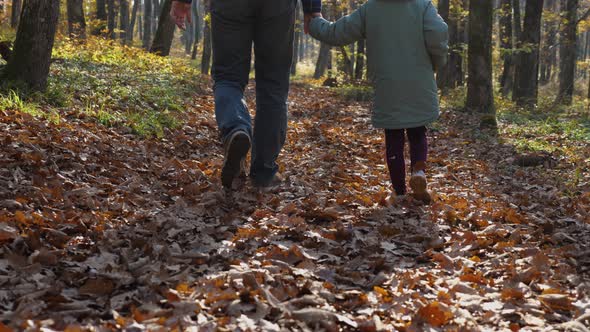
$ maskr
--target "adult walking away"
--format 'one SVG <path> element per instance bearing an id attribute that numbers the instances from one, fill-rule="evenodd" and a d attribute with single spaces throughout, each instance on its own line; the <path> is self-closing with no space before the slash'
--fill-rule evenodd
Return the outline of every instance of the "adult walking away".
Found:
<path id="1" fill-rule="evenodd" d="M 221 174 L 222 185 L 231 189 L 234 179 L 241 175 L 245 175 L 245 158 L 252 147 L 250 176 L 255 186 L 264 188 L 274 186 L 280 183 L 276 161 L 286 140 L 287 120 L 287 99 L 289 90 L 290 68 L 292 62 L 296 0 L 211 0 L 212 41 L 213 45 L 213 66 L 212 71 L 214 83 L 215 111 L 217 122 L 224 148 L 225 158 Z M 254 44 L 256 84 L 256 113 L 254 129 L 244 98 L 244 91 L 248 81 L 251 64 L 252 45 Z M 190 11 L 190 0 L 174 0 L 171 14 L 180 28 L 184 28 L 184 22 Z M 302 0 L 305 17 L 305 26 L 306 32 L 313 13 L 321 13 L 321 0 Z"/>

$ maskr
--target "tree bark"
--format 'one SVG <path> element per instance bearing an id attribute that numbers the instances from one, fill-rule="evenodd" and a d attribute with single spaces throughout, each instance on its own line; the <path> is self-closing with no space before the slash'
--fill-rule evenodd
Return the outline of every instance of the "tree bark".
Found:
<path id="1" fill-rule="evenodd" d="M 18 27 L 20 19 L 22 8 L 22 0 L 12 0 L 12 4 L 11 21 L 10 26 L 15 29 Z"/>
<path id="2" fill-rule="evenodd" d="M 494 6 L 492 1 L 475 1 L 471 0 L 469 10 L 469 35 L 468 58 L 468 89 L 466 106 L 468 110 L 485 114 L 482 124 L 495 125 L 495 112 L 492 79 L 492 41 L 493 19 Z"/>
<path id="3" fill-rule="evenodd" d="M 297 66 L 300 59 L 299 56 L 299 51 L 301 46 L 300 43 L 300 36 L 302 33 L 303 28 L 301 24 L 302 18 L 300 14 L 301 10 L 300 2 L 297 0 L 296 7 L 296 16 L 297 18 L 295 28 L 295 32 L 293 48 L 293 59 L 290 73 L 295 76 L 297 72 Z"/>
<path id="4" fill-rule="evenodd" d="M 556 22 L 548 21 L 544 23 L 544 31 L 546 31 L 546 38 L 541 51 L 540 61 L 541 63 L 539 84 L 543 85 L 548 83 L 552 77 L 552 70 L 557 54 L 556 48 L 558 28 L 558 23 Z M 559 10 L 558 1 L 554 0 L 548 0 L 546 3 L 546 10 L 553 12 L 557 12 Z"/>
<path id="5" fill-rule="evenodd" d="M 162 56 L 169 56 L 171 47 L 173 41 L 175 28 L 175 23 L 170 15 L 170 11 L 172 6 L 172 0 L 166 0 L 163 4 L 159 20 L 158 27 L 154 39 L 150 52 Z"/>
<path id="6" fill-rule="evenodd" d="M 500 81 L 501 93 L 503 96 L 507 96 L 511 92 L 513 84 L 512 54 L 513 50 L 513 31 L 512 26 L 513 22 L 512 15 L 512 0 L 501 0 L 499 27 L 500 46 L 503 60 L 503 70 Z"/>
<path id="7" fill-rule="evenodd" d="M 203 34 L 204 34 L 203 47 L 203 51 L 201 65 L 201 73 L 204 75 L 208 75 L 210 71 L 211 64 L 212 50 L 211 19 L 206 19 Z M 209 1 L 205 1 L 205 7 L 204 16 L 206 17 L 209 13 L 210 8 L 209 5 Z"/>
<path id="8" fill-rule="evenodd" d="M 579 3 L 578 0 L 567 0 L 565 15 L 564 26 L 561 34 L 560 47 L 560 64 L 559 85 L 559 89 L 557 98 L 557 102 L 568 105 L 571 105 L 573 97 L 576 61 L 577 38 L 577 11 Z"/>
<path id="9" fill-rule="evenodd" d="M 331 47 L 327 44 L 323 43 L 321 43 L 319 52 L 318 57 L 316 63 L 314 74 L 314 79 L 318 79 L 325 75 L 325 73 L 329 66 L 330 58 L 330 51 Z"/>
<path id="10" fill-rule="evenodd" d="M 195 60 L 197 56 L 198 47 L 200 40 L 200 24 L 201 20 L 200 19 L 198 1 L 193 1 L 191 5 L 191 11 L 193 16 L 194 38 L 192 49 L 191 60 Z"/>
<path id="11" fill-rule="evenodd" d="M 355 75 L 355 79 L 358 80 L 362 80 L 363 78 L 365 63 L 365 40 L 361 40 L 357 42 L 357 53 L 356 58 Z"/>
<path id="12" fill-rule="evenodd" d="M 84 13 L 84 0 L 67 0 L 67 8 L 68 24 L 69 34 L 70 38 L 77 39 L 86 39 L 86 25 Z"/>
<path id="13" fill-rule="evenodd" d="M 127 35 L 130 34 L 129 29 L 130 18 L 129 15 L 129 0 L 119 0 L 119 27 L 120 33 L 119 37 L 122 44 L 126 44 L 128 39 Z"/>
<path id="14" fill-rule="evenodd" d="M 134 38 L 135 25 L 136 25 L 139 6 L 139 4 L 140 0 L 134 0 L 133 5 L 130 24 L 129 25 L 128 33 L 126 34 L 127 40 L 127 44 L 131 45 Z"/>
<path id="15" fill-rule="evenodd" d="M 8 79 L 23 82 L 31 89 L 35 91 L 44 91 L 47 86 L 47 79 L 49 72 L 51 57 L 59 15 L 60 4 L 60 0 L 25 0 L 23 5 L 21 19 L 18 29 L 13 53 L 5 69 L 5 74 Z"/>
<path id="16" fill-rule="evenodd" d="M 539 47 L 541 35 L 541 22 L 543 7 L 543 0 L 527 0 L 524 23 L 524 28 L 521 35 L 519 48 L 526 47 L 530 50 L 519 52 L 517 66 L 513 96 L 513 100 L 520 106 L 531 106 L 537 104 L 538 90 L 539 54 Z"/>
<path id="17" fill-rule="evenodd" d="M 143 27 L 143 48 L 147 50 L 150 46 L 151 41 L 152 21 L 152 1 L 150 0 L 144 0 L 144 4 Z"/>
<path id="18" fill-rule="evenodd" d="M 107 16 L 106 4 L 106 0 L 96 0 L 96 19 L 98 20 L 98 24 L 96 28 L 92 33 L 94 35 L 100 35 L 105 28 L 106 28 Z"/>
<path id="19" fill-rule="evenodd" d="M 108 38 L 113 39 L 117 38 L 116 37 L 115 33 L 116 23 L 116 19 L 117 15 L 115 7 L 115 0 L 107 0 L 107 4 L 108 16 L 107 20 L 108 34 Z"/>

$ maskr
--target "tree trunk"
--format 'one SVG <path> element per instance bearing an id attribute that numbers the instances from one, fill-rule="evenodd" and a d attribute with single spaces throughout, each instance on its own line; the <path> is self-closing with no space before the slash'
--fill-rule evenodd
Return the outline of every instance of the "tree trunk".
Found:
<path id="1" fill-rule="evenodd" d="M 119 27 L 120 33 L 119 37 L 122 44 L 126 44 L 128 38 L 127 35 L 133 33 L 129 31 L 129 25 L 130 21 L 129 14 L 129 4 L 128 0 L 119 0 Z"/>
<path id="2" fill-rule="evenodd" d="M 208 75 L 210 71 L 211 63 L 212 52 L 211 19 L 206 19 L 204 29 L 203 51 L 201 65 L 201 73 L 204 75 Z M 205 9 L 204 16 L 206 17 L 209 13 L 210 8 L 207 0 L 205 4 Z"/>
<path id="3" fill-rule="evenodd" d="M 23 5 L 21 18 L 16 37 L 13 53 L 5 69 L 5 74 L 8 79 L 18 81 L 22 81 L 31 89 L 35 91 L 44 91 L 47 86 L 47 79 L 49 72 L 51 57 L 59 15 L 60 4 L 60 0 L 25 0 Z"/>
<path id="4" fill-rule="evenodd" d="M 126 34 L 127 40 L 127 44 L 131 45 L 134 37 L 135 26 L 136 24 L 139 5 L 140 0 L 134 0 L 133 5 L 130 24 L 129 23 L 128 33 Z"/>
<path id="5" fill-rule="evenodd" d="M 492 41 L 493 19 L 494 6 L 492 1 L 475 1 L 471 0 L 469 10 L 469 35 L 468 58 L 468 90 L 466 106 L 468 110 L 485 114 L 482 124 L 491 125 L 495 125 L 495 114 L 492 79 Z"/>
<path id="6" fill-rule="evenodd" d="M 507 96 L 511 92 L 513 84 L 512 56 L 513 48 L 513 31 L 512 26 L 513 22 L 512 15 L 512 0 L 501 0 L 499 27 L 499 32 L 500 44 L 503 61 L 503 70 L 500 81 L 501 93 L 503 96 Z"/>
<path id="7" fill-rule="evenodd" d="M 10 26 L 15 29 L 18 27 L 21 14 L 22 6 L 22 0 L 12 0 L 12 4 L 11 21 Z"/>
<path id="8" fill-rule="evenodd" d="M 538 91 L 539 53 L 539 48 L 541 33 L 541 22 L 543 7 L 543 0 L 527 0 L 524 23 L 524 28 L 521 35 L 519 48 L 526 46 L 529 50 L 519 52 L 517 66 L 513 96 L 513 100 L 515 100 L 519 106 L 528 106 L 535 105 L 537 101 Z"/>
<path id="9" fill-rule="evenodd" d="M 150 46 L 151 41 L 152 21 L 152 1 L 150 0 L 144 0 L 144 4 L 143 27 L 143 48 L 147 50 Z"/>
<path id="10" fill-rule="evenodd" d="M 173 40 L 175 28 L 175 23 L 171 17 L 170 12 L 172 5 L 172 0 L 166 0 L 163 4 L 157 30 L 154 39 L 150 52 L 162 56 L 168 56 L 170 53 L 170 51 Z"/>
<path id="11" fill-rule="evenodd" d="M 560 63 L 559 86 L 557 101 L 567 105 L 571 105 L 573 96 L 575 75 L 577 39 L 577 18 L 578 0 L 567 0 L 567 2 L 565 14 L 564 27 L 561 34 L 560 47 Z"/>
<path id="12" fill-rule="evenodd" d="M 300 36 L 302 33 L 303 28 L 301 24 L 302 18 L 300 14 L 301 10 L 300 2 L 297 0 L 296 7 L 296 15 L 297 19 L 296 21 L 294 41 L 293 50 L 293 59 L 291 69 L 291 75 L 296 75 L 297 71 L 297 65 L 300 59 L 299 56 L 299 51 L 301 47 L 300 42 Z"/>
<path id="13" fill-rule="evenodd" d="M 69 34 L 70 38 L 76 39 L 77 38 L 82 39 L 86 39 L 86 25 L 84 13 L 84 0 L 67 0 L 67 8 L 68 24 Z"/>
<path id="14" fill-rule="evenodd" d="M 152 5 L 152 35 L 154 35 L 157 29 L 158 22 L 160 11 L 160 5 L 158 0 L 153 0 Z"/>
<path id="15" fill-rule="evenodd" d="M 365 63 L 365 39 L 361 40 L 357 43 L 357 54 L 356 58 L 355 75 L 355 79 L 358 80 L 362 80 L 363 78 Z"/>
<path id="16" fill-rule="evenodd" d="M 199 12 L 198 1 L 193 1 L 191 5 L 192 19 L 193 19 L 194 35 L 193 47 L 191 57 L 192 60 L 195 60 L 197 56 L 198 46 L 198 45 L 200 41 L 200 19 Z"/>
<path id="17" fill-rule="evenodd" d="M 102 32 L 106 27 L 107 17 L 106 4 L 106 0 L 96 0 L 96 19 L 98 20 L 98 24 L 95 30 L 91 33 L 94 35 L 100 35 Z"/>
<path id="18" fill-rule="evenodd" d="M 115 39 L 116 17 L 117 14 L 115 8 L 115 0 L 107 0 L 108 20 L 107 19 L 108 34 L 108 38 L 113 39 Z"/>
<path id="19" fill-rule="evenodd" d="M 539 83 L 542 85 L 547 84 L 551 80 L 553 63 L 555 63 L 557 35 L 558 31 L 558 22 L 546 21 L 544 25 L 544 29 L 546 32 L 546 39 L 542 49 L 540 58 L 541 66 Z M 546 10 L 553 12 L 557 12 L 559 10 L 558 6 L 558 1 L 554 0 L 548 0 L 546 3 Z"/>
<path id="20" fill-rule="evenodd" d="M 319 52 L 318 57 L 316 63 L 314 75 L 314 79 L 318 79 L 325 75 L 327 68 L 328 70 L 330 59 L 330 51 L 331 47 L 327 44 L 323 43 L 321 43 Z"/>

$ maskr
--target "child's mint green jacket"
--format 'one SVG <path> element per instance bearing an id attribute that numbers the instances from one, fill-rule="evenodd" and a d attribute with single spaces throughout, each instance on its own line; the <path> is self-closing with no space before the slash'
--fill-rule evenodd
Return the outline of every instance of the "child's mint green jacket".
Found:
<path id="1" fill-rule="evenodd" d="M 370 0 L 354 12 L 332 23 L 320 18 L 313 19 L 310 26 L 310 34 L 315 38 L 332 45 L 347 45 L 364 38 L 367 42 L 368 75 L 375 88 L 375 97 L 372 118 L 373 125 L 377 128 L 393 129 L 412 128 L 426 125 L 436 120 L 439 114 L 439 105 L 434 70 L 445 65 L 448 51 L 448 28 L 430 0 Z"/>

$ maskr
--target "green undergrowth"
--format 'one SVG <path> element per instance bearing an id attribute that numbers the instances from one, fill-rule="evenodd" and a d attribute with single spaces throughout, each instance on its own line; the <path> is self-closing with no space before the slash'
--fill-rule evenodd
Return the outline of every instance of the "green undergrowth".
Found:
<path id="1" fill-rule="evenodd" d="M 140 49 L 122 46 L 117 42 L 96 38 L 89 38 L 85 44 L 75 43 L 67 39 L 59 39 L 54 49 L 53 58 L 47 91 L 41 94 L 30 94 L 17 85 L 5 83 L 0 91 L 0 108 L 9 108 L 38 116 L 43 116 L 57 120 L 54 114 L 61 113 L 71 114 L 72 112 L 89 116 L 108 126 L 120 125 L 129 127 L 137 134 L 143 136 L 162 136 L 165 128 L 173 128 L 180 125 L 180 117 L 192 95 L 202 90 L 197 70 L 185 59 L 165 58 L 149 54 Z"/>
<path id="2" fill-rule="evenodd" d="M 588 146 L 590 142 L 590 111 L 585 100 L 577 98 L 571 106 L 556 105 L 551 97 L 540 98 L 538 107 L 530 109 L 519 108 L 510 101 L 503 99 L 497 99 L 497 115 L 503 135 L 512 144 L 521 152 L 542 152 L 564 154 L 576 157 L 579 151 L 578 147 Z"/>

